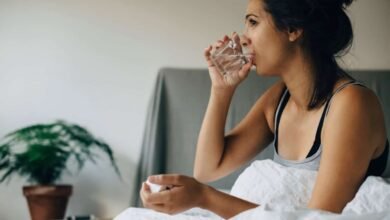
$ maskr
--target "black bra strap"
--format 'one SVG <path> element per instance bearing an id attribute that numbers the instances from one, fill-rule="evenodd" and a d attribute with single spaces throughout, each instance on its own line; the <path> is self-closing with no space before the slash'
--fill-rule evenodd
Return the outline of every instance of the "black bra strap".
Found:
<path id="1" fill-rule="evenodd" d="M 307 156 L 308 157 L 309 157 L 317 152 L 321 144 L 321 136 L 323 124 L 326 116 L 329 110 L 330 104 L 333 96 L 340 91 L 350 84 L 357 84 L 363 86 L 365 86 L 364 85 L 354 80 L 345 83 L 339 87 L 327 98 L 324 109 L 319 122 L 316 133 L 314 142 Z M 290 97 L 290 93 L 288 91 L 286 87 L 284 91 L 285 92 L 283 92 L 277 109 L 275 113 L 275 149 L 277 153 L 278 151 L 278 137 L 279 125 L 281 118 L 282 113 Z"/>
<path id="2" fill-rule="evenodd" d="M 278 151 L 278 136 L 279 124 L 281 117 L 283 111 L 285 107 L 290 96 L 289 92 L 288 92 L 287 88 L 285 88 L 282 94 L 283 94 L 279 103 L 279 105 L 276 111 L 275 116 L 275 149 L 277 153 Z"/>
<path id="3" fill-rule="evenodd" d="M 363 86 L 365 86 L 364 85 L 360 83 L 355 80 L 353 80 L 346 83 L 345 83 L 336 89 L 335 92 L 333 92 L 331 96 L 327 99 L 325 107 L 321 117 L 319 125 L 317 130 L 315 142 L 317 142 L 321 143 L 321 134 L 324 121 L 325 118 L 329 110 L 331 101 L 334 95 L 341 91 L 343 89 L 347 86 L 351 84 L 357 84 Z"/>

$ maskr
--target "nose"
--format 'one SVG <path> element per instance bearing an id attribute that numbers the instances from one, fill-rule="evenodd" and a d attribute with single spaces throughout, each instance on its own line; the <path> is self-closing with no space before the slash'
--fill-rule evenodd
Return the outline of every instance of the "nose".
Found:
<path id="1" fill-rule="evenodd" d="M 251 41 L 245 34 L 244 34 L 240 36 L 240 40 L 242 48 L 243 47 L 248 47 L 250 45 Z"/>

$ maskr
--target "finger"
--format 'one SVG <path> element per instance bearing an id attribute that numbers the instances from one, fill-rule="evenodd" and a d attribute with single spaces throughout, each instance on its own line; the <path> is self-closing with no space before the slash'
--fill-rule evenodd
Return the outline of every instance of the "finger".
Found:
<path id="1" fill-rule="evenodd" d="M 164 213 L 166 214 L 173 215 L 178 213 L 178 209 L 177 211 L 172 205 L 168 205 L 164 204 L 163 205 L 159 204 L 160 205 L 155 205 L 152 207 L 150 208 L 158 212 Z"/>
<path id="2" fill-rule="evenodd" d="M 212 62 L 210 57 L 211 55 L 212 46 L 210 44 L 210 46 L 204 49 L 204 56 L 206 60 L 209 67 L 213 67 L 214 66 L 213 62 Z"/>
<path id="3" fill-rule="evenodd" d="M 146 191 L 144 186 L 142 186 L 141 190 L 140 191 L 140 195 L 143 206 L 146 208 L 150 205 L 147 201 L 147 197 L 149 193 Z M 144 183 L 142 184 L 144 185 Z"/>
<path id="4" fill-rule="evenodd" d="M 164 191 L 152 193 L 146 195 L 145 200 L 147 203 L 154 204 L 164 204 L 170 201 L 172 197 L 172 192 L 169 190 L 164 190 Z"/>
<path id="5" fill-rule="evenodd" d="M 242 66 L 241 70 L 238 73 L 239 77 L 242 79 L 246 78 L 248 75 L 252 66 L 253 62 L 253 58 L 251 56 L 249 59 L 249 62 Z"/>
<path id="6" fill-rule="evenodd" d="M 149 176 L 148 179 L 151 182 L 156 184 L 165 185 L 171 185 L 180 186 L 184 184 L 188 177 L 182 175 L 176 174 L 165 174 L 163 175 L 159 175 Z"/>
<path id="7" fill-rule="evenodd" d="M 214 47 L 218 48 L 217 49 L 221 47 L 230 41 L 230 39 L 227 35 L 223 35 L 225 36 L 220 40 L 219 40 L 215 43 Z"/>
<path id="8" fill-rule="evenodd" d="M 241 46 L 240 39 L 239 35 L 235 32 L 233 32 L 232 36 L 232 40 L 235 42 L 236 46 L 236 48 L 237 46 L 239 50 L 241 50 Z"/>
<path id="9" fill-rule="evenodd" d="M 240 40 L 239 35 L 235 32 L 233 32 L 232 37 L 233 40 L 238 41 Z"/>
<path id="10" fill-rule="evenodd" d="M 139 192 L 139 194 L 141 197 L 141 198 L 145 197 L 143 196 L 149 193 L 151 193 L 151 191 L 149 187 L 150 186 L 146 186 L 148 185 L 144 183 L 146 182 L 143 182 L 141 188 Z"/>
<path id="11" fill-rule="evenodd" d="M 158 212 L 166 213 L 166 209 L 164 204 L 149 204 L 151 205 L 147 205 L 149 206 L 145 208 L 147 208 L 152 209 Z"/>
<path id="12" fill-rule="evenodd" d="M 141 193 L 141 199 L 143 203 L 144 207 L 149 207 L 153 205 L 164 204 L 170 201 L 171 197 L 170 193 L 169 195 L 169 190 L 163 191 L 161 192 L 149 193 L 144 190 Z"/>
<path id="13" fill-rule="evenodd" d="M 143 205 L 146 209 L 147 208 L 155 210 L 163 210 L 163 207 L 166 205 L 162 203 L 149 203 L 144 200 L 146 199 L 142 199 Z"/>
<path id="14" fill-rule="evenodd" d="M 150 187 L 144 182 L 143 181 L 142 186 L 140 192 L 140 194 L 141 198 L 144 203 L 146 202 L 146 199 L 151 192 Z"/>
<path id="15" fill-rule="evenodd" d="M 226 34 L 223 38 L 223 42 L 228 42 L 230 40 L 228 36 Z"/>
<path id="16" fill-rule="evenodd" d="M 155 194 L 157 194 L 152 192 L 150 187 L 147 183 L 143 182 L 142 187 L 140 194 L 141 197 L 145 205 L 146 204 L 155 204 L 162 203 L 159 201 L 163 201 L 162 199 L 158 198 L 156 200 L 155 195 Z"/>
<path id="17" fill-rule="evenodd" d="M 142 188 L 141 189 L 149 193 L 151 193 L 151 189 L 149 185 L 145 182 L 142 183 Z"/>
<path id="18" fill-rule="evenodd" d="M 222 47 L 225 43 L 226 42 L 220 41 L 216 42 L 213 46 L 213 48 L 217 49 L 216 50 Z"/>

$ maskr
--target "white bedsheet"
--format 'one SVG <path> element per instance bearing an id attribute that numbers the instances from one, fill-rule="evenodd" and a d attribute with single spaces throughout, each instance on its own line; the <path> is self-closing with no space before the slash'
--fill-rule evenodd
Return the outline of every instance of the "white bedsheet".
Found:
<path id="1" fill-rule="evenodd" d="M 305 208 L 309 200 L 316 176 L 317 172 L 281 166 L 271 160 L 254 161 L 237 179 L 231 191 L 232 195 L 236 196 L 261 205 L 257 208 L 245 211 L 231 219 L 237 220 L 258 219 L 281 219 L 285 220 L 292 219 L 321 219 L 348 220 L 362 219 L 379 220 L 390 219 L 390 180 L 378 177 L 370 177 L 363 183 L 355 197 L 344 209 L 341 215 Z M 138 208 L 129 208 L 124 211 L 115 218 L 115 220 L 146 219 L 160 219 L 158 220 L 172 219 L 189 220 L 198 219 L 202 220 L 221 219 L 220 217 L 206 210 L 196 208 L 187 211 L 183 213 L 172 216 L 146 209 Z"/>

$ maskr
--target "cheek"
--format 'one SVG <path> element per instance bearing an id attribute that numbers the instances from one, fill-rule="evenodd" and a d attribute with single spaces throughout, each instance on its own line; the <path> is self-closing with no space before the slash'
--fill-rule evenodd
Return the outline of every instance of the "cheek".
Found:
<path id="1" fill-rule="evenodd" d="M 256 59 L 255 61 L 257 68 L 261 72 L 266 73 L 273 72 L 276 66 L 278 65 L 280 56 L 279 57 L 278 45 L 273 44 L 273 42 L 268 42 L 266 43 L 258 44 L 255 50 L 256 55 Z"/>
<path id="2" fill-rule="evenodd" d="M 284 44 L 277 39 L 276 36 L 261 40 L 260 38 L 259 40 L 255 47 L 256 58 L 255 62 L 257 67 L 258 72 L 260 72 L 266 74 L 274 74 L 280 72 L 279 69 L 282 65 L 283 64 L 283 60 L 285 60 L 285 50 L 283 46 Z"/>

